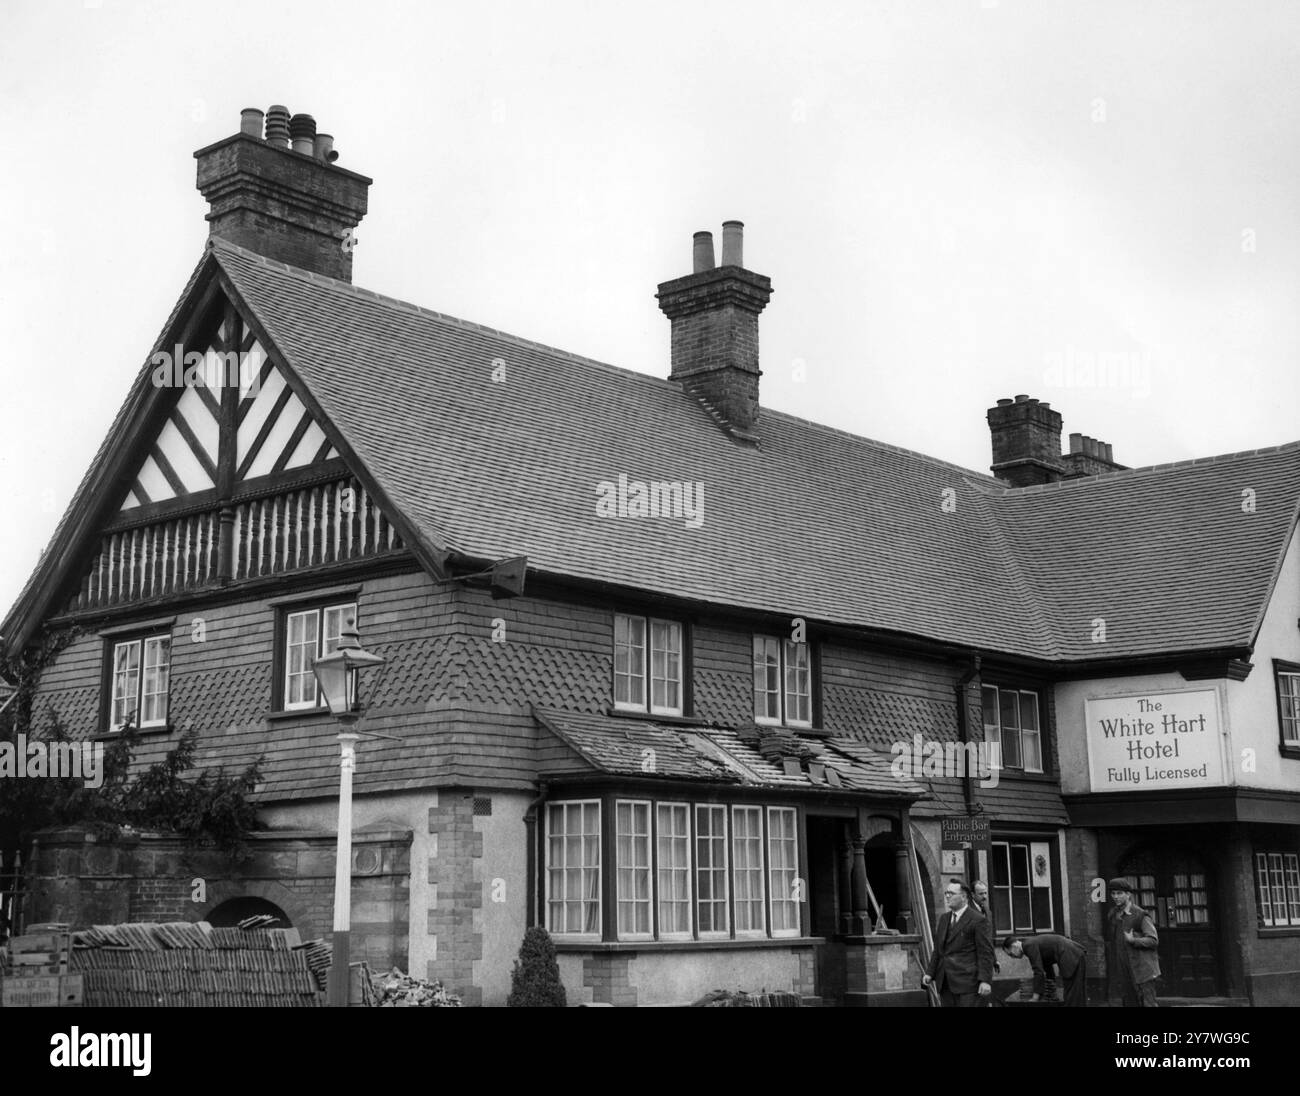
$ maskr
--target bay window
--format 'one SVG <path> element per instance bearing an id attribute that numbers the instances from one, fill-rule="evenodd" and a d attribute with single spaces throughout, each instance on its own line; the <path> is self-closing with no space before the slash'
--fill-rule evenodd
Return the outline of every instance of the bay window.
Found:
<path id="1" fill-rule="evenodd" d="M 614 797 L 604 800 L 553 801 L 546 806 L 543 877 L 546 927 L 557 939 L 625 941 L 678 941 L 801 936 L 805 894 L 800 872 L 799 814 L 796 807 L 722 804 Z M 609 911 L 602 909 L 602 881 L 610 871 Z M 601 842 L 602 826 L 608 827 L 607 842 Z"/>

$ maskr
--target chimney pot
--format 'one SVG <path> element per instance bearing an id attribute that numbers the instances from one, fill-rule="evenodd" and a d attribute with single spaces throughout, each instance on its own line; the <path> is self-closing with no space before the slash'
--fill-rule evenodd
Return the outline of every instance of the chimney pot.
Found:
<path id="1" fill-rule="evenodd" d="M 1114 463 L 1113 458 L 1113 448 L 1111 443 L 1103 443 L 1103 455 L 1105 460 L 1110 463 Z"/>
<path id="2" fill-rule="evenodd" d="M 288 148 L 290 141 L 290 114 L 287 107 L 278 104 L 270 106 L 266 115 L 266 131 L 265 138 L 268 143 L 280 148 Z"/>
<path id="3" fill-rule="evenodd" d="M 241 133 L 261 139 L 263 135 L 263 128 L 264 112 L 258 108 L 246 108 L 241 111 Z"/>
<path id="4" fill-rule="evenodd" d="M 693 273 L 700 273 L 715 268 L 713 238 L 711 232 L 701 231 L 695 233 L 693 239 Z"/>
<path id="5" fill-rule="evenodd" d="M 312 155 L 314 148 L 314 140 L 316 132 L 316 124 L 314 118 L 307 114 L 296 114 L 290 120 L 290 132 L 293 151 L 306 155 Z"/>
<path id="6" fill-rule="evenodd" d="M 1027 394 L 1017 394 L 1014 398 L 1014 403 L 1023 403 L 1028 402 L 1029 398 Z"/>
<path id="7" fill-rule="evenodd" d="M 1083 451 L 1083 435 L 1079 432 L 1072 432 L 1069 436 L 1070 454 L 1081 454 Z"/>
<path id="8" fill-rule="evenodd" d="M 338 159 L 338 153 L 333 150 L 333 139 L 332 135 L 318 132 L 315 136 L 313 146 L 313 155 L 318 159 L 328 163 L 332 163 Z"/>
<path id="9" fill-rule="evenodd" d="M 1001 398 L 997 400 L 997 407 L 1004 407 L 1011 406 L 1014 401 L 1010 398 Z"/>
<path id="10" fill-rule="evenodd" d="M 723 222 L 723 248 L 721 265 L 743 267 L 743 222 L 735 220 Z"/>

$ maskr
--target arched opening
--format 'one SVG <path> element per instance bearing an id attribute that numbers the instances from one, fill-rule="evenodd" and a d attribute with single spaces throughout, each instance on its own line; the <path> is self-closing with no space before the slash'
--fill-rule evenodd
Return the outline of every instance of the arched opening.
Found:
<path id="1" fill-rule="evenodd" d="M 293 927 L 289 918 L 280 907 L 261 897 L 243 896 L 223 901 L 211 911 L 206 920 L 215 927 L 237 927 L 239 923 L 251 917 L 262 915 L 271 915 L 277 919 L 273 922 L 268 922 L 264 927 L 273 928 L 289 928 Z"/>

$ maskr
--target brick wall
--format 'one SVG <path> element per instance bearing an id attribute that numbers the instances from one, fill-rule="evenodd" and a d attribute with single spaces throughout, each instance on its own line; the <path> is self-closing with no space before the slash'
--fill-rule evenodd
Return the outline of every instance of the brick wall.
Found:
<path id="1" fill-rule="evenodd" d="M 616 1006 L 635 1006 L 637 1002 L 637 991 L 630 983 L 630 965 L 637 953 L 623 952 L 619 953 L 600 953 L 583 958 L 583 986 L 591 989 L 591 1000 L 595 1003 L 606 1003 Z"/>
<path id="2" fill-rule="evenodd" d="M 441 980 L 450 991 L 460 994 L 466 1005 L 482 1004 L 482 988 L 476 982 L 474 964 L 482 959 L 483 949 L 481 922 L 483 899 L 482 862 L 484 836 L 475 829 L 473 811 L 473 792 L 468 789 L 450 789 L 439 793 L 438 805 L 428 810 L 429 835 L 436 835 L 436 851 L 429 859 L 430 906 L 426 915 L 434 958 L 427 962 L 427 978 Z"/>
<path id="3" fill-rule="evenodd" d="M 30 896 L 25 915 L 26 922 L 66 921 L 78 929 L 98 924 L 205 920 L 232 898 L 260 898 L 280 908 L 305 940 L 328 937 L 331 927 L 334 896 L 335 837 L 331 834 L 255 834 L 250 839 L 250 858 L 235 865 L 215 853 L 186 851 L 177 837 L 126 834 L 103 842 L 86 829 L 71 828 L 39 834 L 29 876 Z M 407 970 L 411 832 L 375 830 L 354 834 L 352 896 L 352 958 L 384 971 L 394 965 Z"/>

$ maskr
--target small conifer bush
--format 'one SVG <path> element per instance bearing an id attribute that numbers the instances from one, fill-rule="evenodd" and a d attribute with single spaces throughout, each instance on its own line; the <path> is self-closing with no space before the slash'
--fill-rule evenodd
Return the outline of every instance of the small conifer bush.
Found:
<path id="1" fill-rule="evenodd" d="M 508 1007 L 566 1007 L 565 991 L 560 979 L 554 945 L 547 931 L 543 927 L 535 926 L 527 929 L 512 971 L 510 993 L 507 1000 Z"/>

